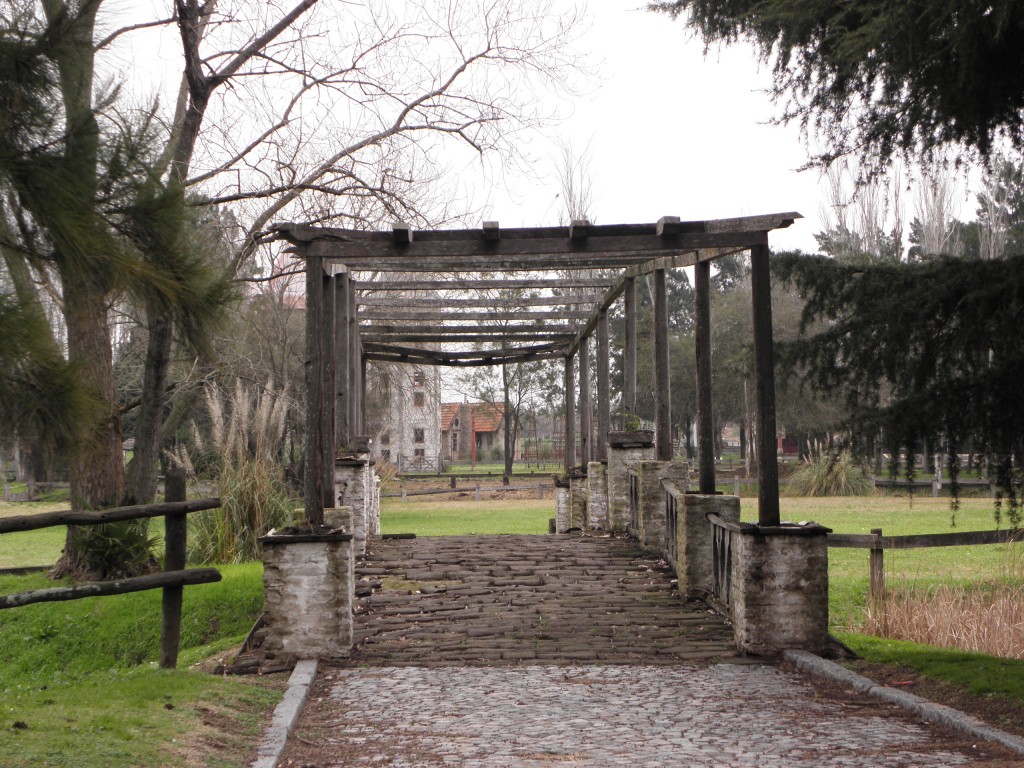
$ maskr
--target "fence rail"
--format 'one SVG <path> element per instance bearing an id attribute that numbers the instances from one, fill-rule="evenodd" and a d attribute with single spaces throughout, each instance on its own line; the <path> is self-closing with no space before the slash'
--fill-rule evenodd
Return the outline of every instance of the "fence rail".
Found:
<path id="1" fill-rule="evenodd" d="M 712 528 L 712 562 L 713 580 L 712 597 L 722 606 L 728 609 L 730 597 L 734 538 L 739 529 L 738 525 L 722 520 L 717 514 L 708 514 L 707 518 Z"/>
<path id="2" fill-rule="evenodd" d="M 673 569 L 677 568 L 678 559 L 677 536 L 679 520 L 679 509 L 683 502 L 683 494 L 671 480 L 662 480 L 662 486 L 665 491 L 665 516 L 666 520 L 664 549 L 666 558 L 672 565 Z"/>
<path id="3" fill-rule="evenodd" d="M 26 591 L 0 597 L 0 609 L 13 608 L 40 602 L 62 601 L 156 589 L 163 589 L 160 664 L 163 669 L 176 667 L 180 638 L 183 586 L 221 581 L 221 574 L 215 569 L 186 569 L 186 514 L 220 507 L 220 498 L 185 501 L 185 474 L 169 472 L 166 478 L 165 498 L 170 500 L 162 504 L 128 506 L 93 512 L 63 511 L 0 518 L 0 534 L 28 531 L 64 525 L 96 525 L 127 520 L 151 518 L 161 516 L 165 517 L 165 559 L 163 572 L 111 581 L 90 582 L 69 587 Z"/>

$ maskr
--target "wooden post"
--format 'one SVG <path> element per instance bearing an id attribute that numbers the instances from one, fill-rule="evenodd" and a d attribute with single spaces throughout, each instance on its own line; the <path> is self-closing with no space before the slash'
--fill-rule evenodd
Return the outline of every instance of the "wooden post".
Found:
<path id="1" fill-rule="evenodd" d="M 350 367 L 349 319 L 350 277 L 348 271 L 335 274 L 335 442 L 338 448 L 349 449 L 351 440 L 350 419 L 351 376 Z"/>
<path id="2" fill-rule="evenodd" d="M 162 588 L 162 613 L 160 667 L 166 669 L 176 668 L 179 647 L 183 597 L 183 586 L 177 585 Z M 164 571 L 179 571 L 185 569 L 186 559 L 186 533 L 187 529 L 186 516 L 183 512 L 165 515 L 165 550 Z M 183 469 L 175 467 L 167 470 L 165 477 L 165 502 L 182 502 L 186 500 L 186 475 Z"/>
<path id="3" fill-rule="evenodd" d="M 564 468 L 567 476 L 571 473 L 575 465 L 575 444 L 576 440 L 575 429 L 575 383 L 574 360 L 573 355 L 567 355 L 565 359 L 564 378 L 565 402 L 565 429 Z"/>
<path id="4" fill-rule="evenodd" d="M 674 455 L 671 437 L 671 407 L 670 364 L 668 342 L 668 321 L 666 275 L 665 269 L 655 269 L 654 274 L 654 324 L 655 388 L 655 436 L 656 456 L 659 461 L 670 461 Z"/>
<path id="5" fill-rule="evenodd" d="M 609 332 L 607 311 L 603 310 L 598 313 L 597 343 L 597 427 L 595 459 L 599 461 L 606 461 L 608 448 L 607 444 L 610 421 L 610 391 L 609 368 Z"/>
<path id="6" fill-rule="evenodd" d="M 320 258 L 308 257 L 306 263 L 305 296 L 306 300 L 304 377 L 306 390 L 306 433 L 304 441 L 304 508 L 306 520 L 316 524 L 322 523 L 323 517 L 324 477 L 322 439 L 321 433 L 323 400 L 323 358 L 321 351 L 323 312 L 322 268 Z"/>
<path id="7" fill-rule="evenodd" d="M 757 451 L 759 486 L 759 524 L 765 526 L 777 526 L 780 522 L 776 429 L 774 365 L 769 248 L 766 244 L 751 247 L 751 280 L 753 323 L 755 400 L 757 411 Z"/>
<path id="8" fill-rule="evenodd" d="M 716 489 L 714 443 L 712 411 L 712 391 L 710 293 L 710 261 L 700 261 L 695 266 L 695 320 L 697 439 L 699 466 L 699 493 L 704 494 L 714 494 Z"/>
<path id="9" fill-rule="evenodd" d="M 593 458 L 592 442 L 593 429 L 592 418 L 592 398 L 590 374 L 590 348 L 589 337 L 584 337 L 581 341 L 579 351 L 579 386 L 580 398 L 579 402 L 580 422 L 580 431 L 581 463 L 585 468 Z"/>
<path id="10" fill-rule="evenodd" d="M 636 285 L 634 276 L 625 279 L 624 298 L 625 326 L 623 357 L 623 370 L 624 374 L 623 391 L 623 403 L 625 414 L 636 415 Z M 633 425 L 622 424 L 623 429 L 632 429 Z"/>
<path id="11" fill-rule="evenodd" d="M 348 359 L 349 369 L 349 415 L 350 435 L 354 436 L 359 434 L 359 405 L 358 401 L 359 389 L 359 376 L 361 361 L 356 298 L 356 282 L 350 278 L 349 282 L 348 320 L 349 328 L 348 338 L 350 347 Z"/>
<path id="12" fill-rule="evenodd" d="M 882 546 L 882 528 L 870 529 L 874 540 L 870 549 L 870 581 L 869 593 L 872 601 L 883 599 L 885 590 L 884 575 L 884 550 Z"/>
<path id="13" fill-rule="evenodd" d="M 361 342 L 356 336 L 360 351 L 358 374 L 358 409 L 357 416 L 358 434 L 362 436 L 365 432 L 365 409 L 368 361 L 362 351 Z"/>
<path id="14" fill-rule="evenodd" d="M 336 280 L 333 274 L 325 272 L 322 276 L 323 308 L 323 320 L 321 328 L 321 343 L 320 348 L 323 359 L 322 371 L 324 379 L 322 389 L 323 404 L 320 413 L 321 422 L 322 478 L 323 508 L 337 507 L 334 477 L 335 431 L 334 409 L 335 405 L 336 374 L 335 357 L 335 304 Z"/>

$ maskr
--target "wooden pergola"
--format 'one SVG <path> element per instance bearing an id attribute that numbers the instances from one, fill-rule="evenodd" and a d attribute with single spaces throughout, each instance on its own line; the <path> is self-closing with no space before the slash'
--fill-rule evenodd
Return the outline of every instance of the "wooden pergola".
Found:
<path id="1" fill-rule="evenodd" d="M 581 410 L 584 459 L 604 460 L 610 419 L 608 310 L 621 298 L 624 302 L 625 334 L 623 357 L 625 411 L 636 413 L 636 278 L 653 275 L 654 312 L 655 440 L 658 460 L 672 459 L 666 269 L 695 267 L 697 412 L 700 493 L 715 493 L 711 397 L 710 265 L 717 257 L 750 251 L 761 525 L 778 525 L 779 515 L 774 378 L 768 232 L 791 225 L 801 214 L 792 212 L 698 222 L 667 216 L 652 224 L 595 225 L 582 221 L 559 227 L 501 229 L 497 222 L 485 222 L 480 229 L 421 231 L 399 223 L 389 232 L 336 229 L 297 224 L 279 224 L 274 231 L 306 265 L 306 384 L 308 397 L 305 454 L 305 499 L 307 520 L 321 522 L 324 508 L 332 505 L 335 450 L 354 450 L 364 429 L 365 365 L 371 360 L 442 366 L 480 366 L 562 358 L 565 365 L 566 473 L 574 467 L 577 356 L 580 371 L 590 371 L 590 340 L 596 337 L 596 436 L 591 446 L 590 407 Z M 589 375 L 580 376 L 579 398 L 592 403 Z M 494 297 L 494 291 L 532 291 L 534 296 Z M 357 282 L 354 274 L 374 276 Z M 567 270 L 572 277 L 552 276 Z"/>

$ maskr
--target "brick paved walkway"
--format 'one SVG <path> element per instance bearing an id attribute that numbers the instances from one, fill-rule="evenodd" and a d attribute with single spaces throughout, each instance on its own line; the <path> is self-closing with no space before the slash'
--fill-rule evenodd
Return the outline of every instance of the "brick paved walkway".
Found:
<path id="1" fill-rule="evenodd" d="M 406 768 L 540 766 L 734 766 L 771 768 L 909 766 L 1021 766 L 1014 755 L 933 728 L 876 699 L 824 687 L 798 674 L 733 656 L 727 624 L 700 604 L 683 605 L 666 570 L 627 539 L 559 536 L 501 536 L 378 542 L 359 570 L 363 578 L 381 583 L 361 604 L 356 629 L 358 644 L 348 665 L 323 670 L 279 765 L 292 767 L 389 766 Z"/>

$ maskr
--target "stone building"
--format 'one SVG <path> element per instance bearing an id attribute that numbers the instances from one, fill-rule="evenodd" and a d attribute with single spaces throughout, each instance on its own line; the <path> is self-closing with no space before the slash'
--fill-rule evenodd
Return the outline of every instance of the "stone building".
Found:
<path id="1" fill-rule="evenodd" d="M 391 461 L 402 471 L 439 471 L 442 458 L 440 393 L 441 387 L 440 370 L 435 367 L 421 367 L 397 365 L 389 383 L 387 416 L 374 442 L 375 459 Z"/>

